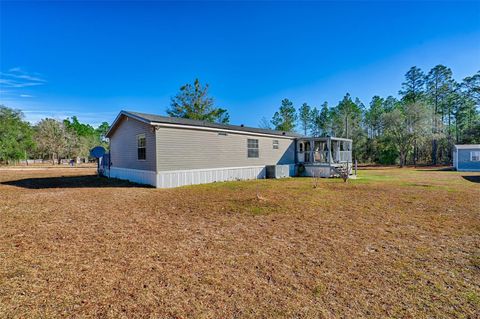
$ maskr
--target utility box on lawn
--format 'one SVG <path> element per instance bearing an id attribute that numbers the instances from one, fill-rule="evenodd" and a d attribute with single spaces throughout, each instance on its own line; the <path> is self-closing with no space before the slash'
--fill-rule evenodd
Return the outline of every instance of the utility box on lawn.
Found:
<path id="1" fill-rule="evenodd" d="M 288 165 L 270 165 L 266 166 L 266 177 L 269 178 L 285 178 L 290 176 L 289 172 L 290 170 L 290 166 Z"/>

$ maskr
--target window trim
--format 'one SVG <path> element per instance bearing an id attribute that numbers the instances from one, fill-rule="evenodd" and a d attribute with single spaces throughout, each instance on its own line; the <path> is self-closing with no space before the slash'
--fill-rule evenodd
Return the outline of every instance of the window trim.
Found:
<path id="1" fill-rule="evenodd" d="M 480 151 L 470 151 L 470 161 L 473 162 L 480 162 Z"/>
<path id="2" fill-rule="evenodd" d="M 146 161 L 147 157 L 146 150 L 146 134 L 144 133 L 140 134 L 138 134 L 136 135 L 137 149 L 137 161 Z M 144 149 L 144 158 L 140 158 L 139 150 L 141 149 Z M 144 140 L 144 146 L 142 147 L 140 147 L 140 139 L 143 138 Z"/>
<path id="3" fill-rule="evenodd" d="M 272 149 L 277 150 L 279 149 L 279 140 L 273 140 L 272 143 Z"/>
<path id="4" fill-rule="evenodd" d="M 258 158 L 260 157 L 259 146 L 259 139 L 247 139 L 247 158 Z M 251 151 L 256 151 L 256 156 L 251 156 L 250 150 Z M 251 143 L 255 144 L 254 145 L 253 147 L 251 147 Z M 256 147 L 254 146 L 256 145 Z"/>

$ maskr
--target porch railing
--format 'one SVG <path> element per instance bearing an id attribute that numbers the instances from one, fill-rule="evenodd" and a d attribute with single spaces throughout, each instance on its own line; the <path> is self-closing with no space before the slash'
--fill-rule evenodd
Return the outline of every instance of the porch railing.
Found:
<path id="1" fill-rule="evenodd" d="M 304 163 L 329 163 L 329 151 L 305 151 L 303 152 L 297 152 L 297 157 L 299 162 Z M 332 154 L 332 162 L 335 163 L 352 162 L 352 151 L 341 151 L 335 152 L 335 150 Z"/>
<path id="2" fill-rule="evenodd" d="M 352 160 L 352 155 L 351 151 L 338 151 L 340 152 L 335 152 L 334 155 L 333 161 L 337 163 L 346 162 L 351 162 Z"/>
<path id="3" fill-rule="evenodd" d="M 298 152 L 298 158 L 299 162 L 306 163 L 315 163 L 313 162 L 320 163 L 329 163 L 328 152 L 329 151 L 305 151 L 303 152 Z"/>

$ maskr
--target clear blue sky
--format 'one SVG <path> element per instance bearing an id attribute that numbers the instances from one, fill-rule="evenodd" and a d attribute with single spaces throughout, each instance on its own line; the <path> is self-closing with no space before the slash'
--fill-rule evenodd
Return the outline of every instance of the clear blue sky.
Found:
<path id="1" fill-rule="evenodd" d="M 282 98 L 289 97 L 298 107 L 303 101 L 318 107 L 324 100 L 334 106 L 347 91 L 367 104 L 373 95 L 396 95 L 406 72 L 410 66 L 416 65 L 427 71 L 435 65 L 441 63 L 451 67 L 457 81 L 480 70 L 480 2 L 263 2 L 182 2 L 178 3 L 152 2 L 12 2 L 0 1 L 0 103 L 23 110 L 28 120 L 35 122 L 45 116 L 61 119 L 76 114 L 81 121 L 97 124 L 103 121 L 111 122 L 121 109 L 164 114 L 170 100 L 182 84 L 193 81 L 196 77 L 209 84 L 218 105 L 230 111 L 232 123 L 257 126 L 262 116 L 270 118 L 279 105 Z"/>

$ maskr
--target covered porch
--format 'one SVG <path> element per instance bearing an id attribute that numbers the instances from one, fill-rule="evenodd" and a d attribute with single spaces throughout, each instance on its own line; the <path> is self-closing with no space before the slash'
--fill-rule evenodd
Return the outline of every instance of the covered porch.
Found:
<path id="1" fill-rule="evenodd" d="M 296 158 L 297 164 L 302 164 L 305 168 L 305 174 L 308 176 L 329 177 L 337 175 L 338 169 L 339 167 L 346 167 L 350 172 L 352 167 L 352 140 L 343 138 L 331 137 L 307 137 L 297 139 L 296 144 L 297 155 Z"/>
<path id="2" fill-rule="evenodd" d="M 297 141 L 297 162 L 305 164 L 338 164 L 352 162 L 352 140 L 348 139 L 332 137 L 311 137 L 307 138 L 299 138 Z"/>

